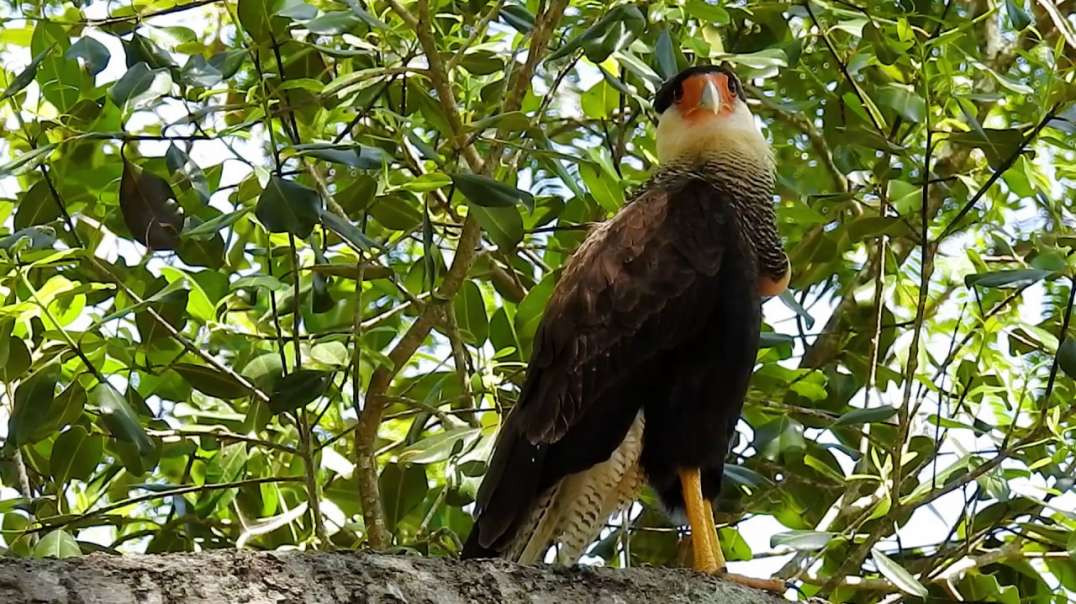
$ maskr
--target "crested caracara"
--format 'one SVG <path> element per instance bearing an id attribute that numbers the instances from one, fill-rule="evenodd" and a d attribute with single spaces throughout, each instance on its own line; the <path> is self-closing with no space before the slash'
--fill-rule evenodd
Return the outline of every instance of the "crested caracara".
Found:
<path id="1" fill-rule="evenodd" d="M 659 118 L 656 135 L 659 166 L 641 191 L 613 217 L 593 230 L 565 266 L 535 336 L 530 363 L 519 399 L 500 429 L 489 468 L 477 495 L 477 520 L 464 547 L 463 557 L 505 557 L 526 563 L 543 560 L 547 548 L 556 545 L 559 561 L 573 564 L 596 537 L 610 515 L 634 501 L 642 484 L 650 484 L 670 513 L 686 515 L 691 528 L 695 569 L 723 573 L 725 564 L 717 538 L 710 501 L 719 493 L 725 460 L 757 356 L 763 297 L 780 293 L 789 284 L 790 268 L 776 229 L 773 206 L 774 170 L 771 152 L 745 102 L 741 83 L 729 69 L 713 65 L 687 69 L 661 87 L 653 104 Z M 775 582 L 739 579 L 773 589 Z"/>

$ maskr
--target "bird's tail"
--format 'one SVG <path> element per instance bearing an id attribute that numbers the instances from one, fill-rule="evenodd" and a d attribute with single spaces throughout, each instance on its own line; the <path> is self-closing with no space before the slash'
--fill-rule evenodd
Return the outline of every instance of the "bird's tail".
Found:
<path id="1" fill-rule="evenodd" d="M 516 534 L 502 555 L 506 558 L 525 564 L 542 562 L 549 547 L 557 546 L 557 561 L 562 564 L 574 564 L 599 535 L 609 517 L 635 500 L 643 482 L 643 475 L 638 462 L 642 449 L 643 417 L 640 413 L 625 436 L 624 440 L 607 460 L 583 471 L 567 476 L 545 492 L 536 501 L 527 519 L 520 524 Z"/>

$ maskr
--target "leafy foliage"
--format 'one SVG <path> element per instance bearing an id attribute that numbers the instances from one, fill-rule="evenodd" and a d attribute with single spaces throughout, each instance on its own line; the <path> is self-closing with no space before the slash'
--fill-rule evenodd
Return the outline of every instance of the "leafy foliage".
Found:
<path id="1" fill-rule="evenodd" d="M 692 63 L 728 60 L 741 75 L 778 165 L 778 215 L 793 267 L 792 294 L 767 303 L 763 346 L 717 508 L 728 559 L 749 560 L 771 549 L 805 593 L 843 602 L 874 602 L 886 596 L 1002 602 L 1061 602 L 1076 589 L 1073 401 L 1076 397 L 1076 328 L 1072 324 L 1076 202 L 1076 33 L 1060 2 L 717 2 L 607 3 L 590 1 L 147 0 L 136 2 L 25 0 L 2 4 L 0 223 L 0 400 L 7 422 L 0 472 L 4 546 L 10 555 L 64 557 L 99 549 L 156 552 L 218 547 L 405 547 L 429 555 L 454 555 L 471 525 L 469 512 L 499 421 L 516 398 L 535 330 L 560 268 L 593 223 L 613 214 L 655 165 L 653 94 L 662 81 Z M 647 492 L 640 507 L 592 547 L 591 556 L 611 564 L 679 564 L 678 535 Z"/>

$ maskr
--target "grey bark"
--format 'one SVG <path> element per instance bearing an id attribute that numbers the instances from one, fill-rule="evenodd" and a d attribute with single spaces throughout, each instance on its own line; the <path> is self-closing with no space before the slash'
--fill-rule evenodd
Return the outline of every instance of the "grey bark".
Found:
<path id="1" fill-rule="evenodd" d="M 467 561 L 362 553 L 259 552 L 238 550 L 221 550 L 192 554 L 117 556 L 98 554 L 61 560 L 0 558 L 0 602 L 5 604 L 44 603 L 115 604 L 241 603 L 250 604 L 328 604 L 337 603 L 448 604 L 510 602 L 543 603 L 663 603 L 768 604 L 785 601 L 774 596 L 686 570 L 650 568 L 616 569 L 584 567 L 524 566 L 498 560 Z"/>

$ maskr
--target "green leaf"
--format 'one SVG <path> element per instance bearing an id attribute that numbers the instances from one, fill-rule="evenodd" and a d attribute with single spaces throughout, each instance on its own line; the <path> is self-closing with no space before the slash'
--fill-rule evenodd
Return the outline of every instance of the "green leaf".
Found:
<path id="1" fill-rule="evenodd" d="M 220 230 L 231 226 L 244 216 L 250 211 L 249 206 L 230 213 L 220 215 L 214 218 L 187 229 L 183 230 L 182 237 L 185 239 L 193 239 L 197 240 L 206 239 L 210 239 L 217 235 Z"/>
<path id="2" fill-rule="evenodd" d="M 503 58 L 493 51 L 487 50 L 479 50 L 465 54 L 460 63 L 462 67 L 472 74 L 477 75 L 488 75 L 502 71 L 504 68 L 504 62 Z"/>
<path id="3" fill-rule="evenodd" d="M 656 63 L 659 74 L 666 80 L 670 79 L 676 76 L 679 71 L 679 67 L 671 38 L 667 30 L 662 30 L 659 35 L 655 46 L 654 53 Z"/>
<path id="4" fill-rule="evenodd" d="M 741 65 L 747 68 L 765 72 L 768 70 L 774 70 L 778 68 L 787 67 L 788 63 L 788 59 L 784 51 L 778 48 L 770 48 L 755 52 L 726 55 L 722 56 L 729 61 Z"/>
<path id="5" fill-rule="evenodd" d="M 170 72 L 177 67 L 171 56 L 151 40 L 145 36 L 135 33 L 130 40 L 121 42 L 126 56 L 126 64 L 128 68 L 134 67 L 138 62 L 145 62 L 151 69 L 158 70 L 163 69 Z"/>
<path id="6" fill-rule="evenodd" d="M 13 79 L 0 97 L 1 102 L 13 96 L 28 86 L 33 81 L 36 76 L 38 68 L 42 62 L 50 53 L 53 47 L 50 46 L 33 57 L 30 64 L 25 68 Z"/>
<path id="7" fill-rule="evenodd" d="M 522 34 L 527 35 L 533 31 L 535 23 L 535 17 L 523 4 L 507 3 L 500 9 L 499 18 Z"/>
<path id="8" fill-rule="evenodd" d="M 1006 11 L 1010 21 L 1014 30 L 1020 31 L 1028 27 L 1031 23 L 1031 17 L 1023 7 L 1023 0 L 1006 0 Z"/>
<path id="9" fill-rule="evenodd" d="M 1014 128 L 1006 129 L 984 128 L 978 128 L 972 131 L 952 133 L 948 137 L 949 142 L 960 145 L 966 145 L 981 148 L 985 154 L 992 168 L 998 169 L 1024 144 L 1024 136 L 1020 129 Z"/>
<path id="10" fill-rule="evenodd" d="M 50 143 L 18 156 L 10 162 L 0 165 L 0 177 L 5 176 L 16 176 L 26 171 L 37 167 L 37 165 L 44 161 L 51 152 L 55 150 L 58 145 L 55 143 Z"/>
<path id="11" fill-rule="evenodd" d="M 481 428 L 460 427 L 442 431 L 423 439 L 403 449 L 397 456 L 398 462 L 402 464 L 427 464 L 445 461 L 454 455 L 466 450 L 481 436 Z"/>
<path id="12" fill-rule="evenodd" d="M 313 143 L 293 146 L 292 148 L 300 155 L 308 155 L 322 160 L 345 165 L 359 169 L 378 169 L 392 159 L 382 148 L 358 144 L 337 144 Z"/>
<path id="13" fill-rule="evenodd" d="M 447 186 L 453 182 L 452 178 L 444 174 L 432 172 L 417 177 L 404 183 L 403 188 L 407 190 L 419 193 L 427 192 L 440 189 Z"/>
<path id="14" fill-rule="evenodd" d="M 913 91 L 910 87 L 906 87 L 895 84 L 889 84 L 878 89 L 876 97 L 879 103 L 894 110 L 906 120 L 913 123 L 922 123 L 926 113 L 926 104 L 924 99 Z"/>
<path id="15" fill-rule="evenodd" d="M 318 13 L 318 9 L 302 0 L 277 0 L 271 5 L 276 7 L 272 14 L 278 16 L 301 21 L 315 18 Z"/>
<path id="16" fill-rule="evenodd" d="M 134 239 L 154 250 L 175 250 L 179 243 L 179 233 L 183 227 L 184 217 L 178 205 L 174 201 L 176 197 L 171 187 L 166 180 L 136 166 L 125 159 L 119 194 L 120 206 L 124 220 Z"/>
<path id="17" fill-rule="evenodd" d="M 14 408 L 8 422 L 8 435 L 13 445 L 18 446 L 29 444 L 48 436 L 48 432 L 42 433 L 50 414 L 50 410 L 55 398 L 55 390 L 60 374 L 60 366 L 54 363 L 42 368 L 20 383 L 15 391 Z"/>
<path id="18" fill-rule="evenodd" d="M 219 269 L 223 267 L 225 262 L 225 243 L 222 237 L 218 234 L 211 237 L 198 239 L 182 238 L 176 252 L 180 259 L 188 265 Z M 191 218 L 191 224 L 196 224 L 200 222 L 197 218 Z"/>
<path id="19" fill-rule="evenodd" d="M 858 409 L 844 413 L 830 426 L 835 427 L 851 425 L 858 425 L 870 423 L 883 422 L 893 416 L 897 413 L 897 409 L 893 407 L 885 405 L 863 409 Z"/>
<path id="20" fill-rule="evenodd" d="M 993 271 L 965 276 L 965 286 L 970 287 L 975 286 L 989 288 L 1013 288 L 1033 284 L 1052 274 L 1052 271 L 1037 269 L 1013 269 L 1009 270 Z"/>
<path id="21" fill-rule="evenodd" d="M 455 297 L 454 308 L 455 317 L 459 328 L 465 341 L 472 345 L 478 346 L 485 342 L 489 329 L 485 306 L 481 291 L 475 281 L 467 280 Z"/>
<path id="22" fill-rule="evenodd" d="M 14 225 L 15 230 L 20 230 L 30 227 L 49 223 L 61 217 L 60 207 L 53 197 L 46 181 L 42 180 L 37 182 L 21 196 L 15 216 Z"/>
<path id="23" fill-rule="evenodd" d="M 423 221 L 423 214 L 414 195 L 405 191 L 397 191 L 390 194 L 379 197 L 369 209 L 369 214 L 386 228 L 399 231 L 411 231 Z"/>
<path id="24" fill-rule="evenodd" d="M 69 59 L 82 59 L 84 65 L 91 76 L 96 76 L 107 67 L 111 57 L 111 53 L 105 45 L 94 38 L 90 36 L 84 36 L 74 43 L 65 53 L 65 57 Z"/>
<path id="25" fill-rule="evenodd" d="M 803 435 L 803 426 L 786 415 L 758 427 L 755 433 L 755 445 L 764 456 L 770 459 L 776 459 L 786 452 L 791 453 L 799 452 L 805 449 L 806 445 Z"/>
<path id="26" fill-rule="evenodd" d="M 623 194 L 618 185 L 598 167 L 592 164 L 581 164 L 579 168 L 580 176 L 591 194 L 602 208 L 611 213 L 617 212 L 623 204 Z"/>
<path id="27" fill-rule="evenodd" d="M 730 480 L 733 483 L 743 486 L 756 488 L 774 485 L 771 480 L 755 471 L 737 464 L 725 463 L 723 470 L 723 478 Z"/>
<path id="28" fill-rule="evenodd" d="M 312 33 L 320 35 L 338 35 L 349 32 L 361 24 L 362 20 L 356 15 L 350 12 L 340 11 L 335 11 L 326 13 L 308 21 L 303 24 L 306 29 Z"/>
<path id="29" fill-rule="evenodd" d="M 332 373 L 319 370 L 301 369 L 291 373 L 278 382 L 273 389 L 268 405 L 273 412 L 277 414 L 303 407 L 321 396 L 327 389 L 331 381 Z"/>
<path id="30" fill-rule="evenodd" d="M 900 565 L 884 554 L 877 548 L 871 548 L 872 558 L 877 566 L 880 573 L 888 579 L 904 593 L 925 599 L 928 595 L 928 591 L 918 580 Z"/>
<path id="31" fill-rule="evenodd" d="M 173 174 L 178 173 L 186 178 L 203 203 L 208 203 L 211 195 L 208 181 L 204 172 L 189 156 L 184 150 L 172 143 L 167 150 L 165 155 L 166 165 Z"/>
<path id="32" fill-rule="evenodd" d="M 34 546 L 32 554 L 34 558 L 67 558 L 81 556 L 82 552 L 75 538 L 69 533 L 61 528 L 48 533 Z"/>
<path id="33" fill-rule="evenodd" d="M 515 207 L 484 207 L 468 201 L 469 212 L 473 214 L 491 240 L 503 250 L 513 249 L 522 240 L 524 233 L 522 218 Z"/>
<path id="34" fill-rule="evenodd" d="M 743 537 L 738 529 L 731 527 L 723 527 L 718 530 L 719 542 L 724 553 L 726 559 L 732 561 L 742 561 L 751 560 L 753 556 L 752 550 Z"/>
<path id="35" fill-rule="evenodd" d="M 179 374 L 196 390 L 210 396 L 227 400 L 239 398 L 250 394 L 250 390 L 230 375 L 208 366 L 188 363 L 175 363 L 170 367 Z"/>
<path id="36" fill-rule="evenodd" d="M 144 61 L 131 66 L 124 75 L 110 87 L 109 95 L 115 105 L 122 107 L 160 96 L 168 92 L 172 83 L 168 70 L 164 68 L 152 69 Z"/>
<path id="37" fill-rule="evenodd" d="M 854 243 L 885 235 L 905 235 L 910 233 L 906 223 L 898 218 L 878 216 L 864 216 L 854 220 L 848 224 L 848 236 Z"/>
<path id="38" fill-rule="evenodd" d="M 255 209 L 255 214 L 260 222 L 272 233 L 290 233 L 301 238 L 308 237 L 317 223 L 322 212 L 322 201 L 317 192 L 293 181 L 273 176 L 260 196 Z"/>
<path id="39" fill-rule="evenodd" d="M 580 104 L 585 116 L 592 119 L 599 120 L 608 118 L 617 108 L 619 104 L 620 95 L 606 80 L 600 80 L 580 96 Z"/>
<path id="40" fill-rule="evenodd" d="M 351 361 L 351 354 L 343 342 L 336 341 L 332 341 L 319 344 L 312 347 L 310 353 L 311 358 L 325 365 L 335 367 L 346 367 Z"/>
<path id="41" fill-rule="evenodd" d="M 388 463 L 379 477 L 379 485 L 387 528 L 394 532 L 399 521 L 409 512 L 414 509 L 423 501 L 429 488 L 424 465 L 412 465 L 408 466 L 398 463 Z"/>
<path id="42" fill-rule="evenodd" d="M 242 476 L 251 456 L 247 452 L 247 445 L 242 443 L 236 443 L 221 448 L 205 469 L 205 483 L 220 483 L 237 481 Z M 217 509 L 228 506 L 236 497 L 236 489 L 213 491 L 205 494 L 203 499 L 199 501 L 196 508 L 201 515 L 205 515 Z"/>
<path id="43" fill-rule="evenodd" d="M 222 79 L 228 79 L 235 75 L 235 74 L 249 56 L 249 53 L 244 49 L 237 49 L 220 52 L 209 58 L 209 64 L 218 70 Z"/>
<path id="44" fill-rule="evenodd" d="M 123 396 L 109 384 L 102 383 L 95 386 L 89 393 L 89 401 L 98 408 L 99 419 L 113 436 L 122 441 L 133 444 L 139 456 L 147 456 L 153 452 L 154 447 L 137 416 Z"/>
<path id="45" fill-rule="evenodd" d="M 554 61 L 567 56 L 581 47 L 588 59 L 595 64 L 602 62 L 614 52 L 627 46 L 645 28 L 645 18 L 640 10 L 633 4 L 621 4 L 611 9 L 599 20 L 547 57 L 546 61 Z"/>
<path id="46" fill-rule="evenodd" d="M 826 532 L 803 530 L 794 530 L 773 534 L 770 539 L 770 547 L 786 546 L 797 551 L 812 551 L 824 548 L 836 534 L 831 532 Z"/>
<path id="47" fill-rule="evenodd" d="M 385 23 L 367 11 L 363 9 L 358 0 L 344 0 L 345 2 L 350 8 L 352 12 L 371 28 L 376 29 L 384 29 L 388 27 Z"/>
<path id="48" fill-rule="evenodd" d="M 378 247 L 376 243 L 367 237 L 354 225 L 346 219 L 336 215 L 330 211 L 324 211 L 321 216 L 323 225 L 360 250 L 367 250 Z"/>
<path id="49" fill-rule="evenodd" d="M 730 14 L 722 7 L 703 0 L 688 0 L 685 5 L 685 10 L 690 16 L 694 17 L 704 24 L 723 25 L 730 23 Z"/>
<path id="50" fill-rule="evenodd" d="M 90 434 L 83 426 L 74 426 L 59 435 L 53 446 L 49 465 L 51 475 L 58 484 L 64 485 L 71 479 L 88 480 L 101 461 L 104 448 L 104 438 L 96 434 Z"/>
<path id="51" fill-rule="evenodd" d="M 1076 380 L 1076 338 L 1066 336 L 1058 348 L 1057 356 L 1058 362 L 1061 369 L 1072 378 Z"/>
<path id="52" fill-rule="evenodd" d="M 474 204 L 485 207 L 510 207 L 522 202 L 530 211 L 534 210 L 534 199 L 531 194 L 488 177 L 474 174 L 456 174 L 451 177 L 457 189 L 466 196 L 468 200 Z"/>
<path id="53" fill-rule="evenodd" d="M 237 15 L 240 23 L 255 42 L 267 42 L 272 38 L 273 34 L 283 32 L 288 21 L 284 18 L 276 15 L 276 11 L 287 6 L 280 0 L 239 0 L 237 7 Z"/>

